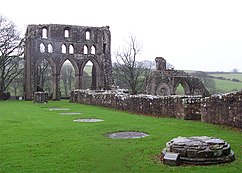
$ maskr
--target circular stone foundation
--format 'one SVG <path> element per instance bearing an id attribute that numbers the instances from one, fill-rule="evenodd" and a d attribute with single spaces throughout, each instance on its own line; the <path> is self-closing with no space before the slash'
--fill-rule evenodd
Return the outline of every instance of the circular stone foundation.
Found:
<path id="1" fill-rule="evenodd" d="M 195 136 L 193 137 L 181 137 L 175 138 L 170 141 L 166 143 L 166 147 L 162 152 L 162 158 L 164 163 L 169 163 L 169 156 L 176 155 L 178 156 L 177 159 L 178 164 L 182 163 L 183 164 L 188 164 L 203 165 L 214 164 L 230 162 L 234 160 L 234 153 L 231 149 L 229 144 L 225 141 L 221 139 L 212 137 L 202 136 Z M 168 155 L 167 160 L 165 160 L 166 158 L 166 154 Z"/>
<path id="2" fill-rule="evenodd" d="M 48 110 L 53 111 L 64 111 L 69 110 L 71 109 L 63 108 L 51 108 Z"/>
<path id="3" fill-rule="evenodd" d="M 100 122 L 105 121 L 101 119 L 91 118 L 82 118 L 80 119 L 75 119 L 74 122 Z"/>
<path id="4" fill-rule="evenodd" d="M 141 138 L 149 136 L 148 134 L 141 132 L 113 132 L 115 133 L 110 133 L 106 135 L 107 137 L 112 138 L 122 138 L 126 139 L 131 138 L 131 139 L 136 138 Z"/>
<path id="5" fill-rule="evenodd" d="M 59 114 L 63 115 L 80 115 L 82 113 L 78 112 L 66 112 L 62 113 Z"/>

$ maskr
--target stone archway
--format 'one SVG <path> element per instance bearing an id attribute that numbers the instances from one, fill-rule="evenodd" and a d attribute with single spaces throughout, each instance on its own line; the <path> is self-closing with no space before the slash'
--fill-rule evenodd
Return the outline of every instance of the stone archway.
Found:
<path id="1" fill-rule="evenodd" d="M 174 90 L 174 94 L 176 94 L 176 91 L 179 85 L 181 84 L 182 88 L 183 87 L 185 95 L 190 95 L 191 94 L 191 90 L 189 85 L 187 81 L 185 79 L 181 79 L 174 85 L 174 89 L 172 90 Z"/>
<path id="2" fill-rule="evenodd" d="M 76 80 L 76 76 L 80 75 L 79 74 L 78 66 L 76 64 L 72 59 L 63 59 L 63 60 L 58 68 L 60 76 L 60 90 L 61 98 L 69 98 L 70 96 L 70 91 L 76 89 L 77 89 Z M 74 75 L 77 74 L 79 75 Z"/>
<path id="3" fill-rule="evenodd" d="M 173 93 L 171 89 L 173 87 L 170 86 L 166 83 L 162 82 L 162 84 L 161 82 L 157 88 L 156 95 L 167 96 L 171 95 Z"/>
<path id="4" fill-rule="evenodd" d="M 53 74 L 57 73 L 56 72 L 56 68 L 54 63 L 51 59 L 45 58 L 39 58 L 34 65 L 34 75 L 35 77 L 33 79 L 33 88 L 37 91 L 41 91 L 43 90 L 47 92 L 49 96 L 53 94 L 54 89 L 53 84 L 54 86 L 53 79 Z"/>
<path id="5" fill-rule="evenodd" d="M 81 88 L 81 77 L 85 63 L 90 60 L 94 64 L 93 73 L 95 78 L 92 89 L 107 88 L 105 89 L 111 88 L 113 81 L 112 77 L 111 48 L 110 50 L 111 42 L 111 34 L 108 26 L 102 27 L 89 27 L 81 26 L 59 25 L 50 24 L 50 25 L 29 25 L 26 32 L 25 53 L 25 100 L 33 100 L 33 94 L 37 89 L 37 85 L 36 76 L 37 72 L 36 67 L 38 63 L 45 59 L 50 63 L 52 69 L 53 83 L 53 100 L 60 100 L 60 71 L 63 64 L 66 60 L 69 60 L 75 69 L 75 88 L 77 89 Z"/>
<path id="6" fill-rule="evenodd" d="M 163 57 L 158 57 L 154 60 L 156 60 L 156 70 L 151 73 L 147 80 L 146 90 L 148 94 L 165 95 L 175 95 L 176 93 L 177 87 L 181 84 L 184 90 L 184 94 L 187 95 L 191 95 L 198 94 L 204 96 L 210 96 L 209 92 L 204 85 L 198 78 L 190 76 L 189 74 L 181 70 L 167 69 L 166 68 L 166 61 Z"/>
<path id="7" fill-rule="evenodd" d="M 59 63 L 58 70 L 57 69 L 59 75 L 61 73 L 61 69 L 66 61 L 69 61 L 74 69 L 75 81 L 75 89 L 79 89 L 80 87 L 80 83 L 79 79 L 80 81 L 79 77 L 80 75 L 79 68 L 76 61 L 71 57 L 68 58 L 67 56 L 67 58 L 63 58 Z"/>
<path id="8" fill-rule="evenodd" d="M 95 89 L 93 90 L 100 89 L 101 87 L 100 81 L 101 79 L 101 71 L 97 61 L 93 58 L 91 57 L 89 58 L 84 61 L 83 62 L 81 66 L 80 67 L 80 77 L 81 77 L 80 81 L 81 83 L 80 88 L 82 88 L 82 83 L 83 79 L 82 81 L 84 74 L 84 68 L 86 64 L 90 61 L 93 64 L 91 72 L 92 74 L 92 78 L 91 89 Z"/>

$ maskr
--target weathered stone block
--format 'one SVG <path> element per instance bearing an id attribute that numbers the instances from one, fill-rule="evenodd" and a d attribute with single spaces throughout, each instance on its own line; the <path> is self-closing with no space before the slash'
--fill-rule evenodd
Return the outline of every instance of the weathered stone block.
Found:
<path id="1" fill-rule="evenodd" d="M 163 163 L 167 165 L 173 166 L 177 166 L 179 163 L 180 154 L 178 153 L 166 152 L 163 159 Z"/>
<path id="2" fill-rule="evenodd" d="M 35 92 L 34 95 L 34 103 L 47 103 L 48 101 L 48 93 L 44 92 Z"/>

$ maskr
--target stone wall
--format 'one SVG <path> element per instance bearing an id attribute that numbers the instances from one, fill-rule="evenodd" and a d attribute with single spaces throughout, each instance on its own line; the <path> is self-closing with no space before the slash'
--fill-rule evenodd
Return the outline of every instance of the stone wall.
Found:
<path id="1" fill-rule="evenodd" d="M 201 110 L 201 119 L 203 122 L 207 122 L 215 124 L 226 125 L 239 128 L 242 128 L 242 90 L 234 93 L 230 93 L 222 95 L 214 95 L 210 97 L 202 99 Z"/>
<path id="2" fill-rule="evenodd" d="M 83 104 L 97 105 L 112 108 L 119 110 L 137 113 L 139 114 L 150 115 L 160 117 L 164 116 L 169 117 L 185 119 L 193 119 L 195 120 L 200 119 L 200 115 L 192 108 L 200 107 L 200 103 L 196 101 L 199 97 L 194 97 L 186 96 L 188 97 L 176 96 L 169 97 L 167 96 L 163 96 L 141 95 L 132 95 L 126 94 L 120 90 L 101 91 L 81 90 L 75 90 L 71 92 L 71 97 L 70 102 L 75 102 Z"/>
<path id="3" fill-rule="evenodd" d="M 121 90 L 100 91 L 84 90 L 73 90 L 71 94 L 70 102 L 74 102 L 84 104 L 88 104 L 102 106 L 112 108 L 119 110 L 141 114 L 154 116 L 159 117 L 169 117 L 190 120 L 197 120 L 210 123 L 226 125 L 234 127 L 242 128 L 242 91 L 225 95 L 215 96 L 204 98 L 200 96 L 181 96 L 177 95 L 171 96 L 164 96 L 142 95 L 130 95 L 125 93 Z"/>

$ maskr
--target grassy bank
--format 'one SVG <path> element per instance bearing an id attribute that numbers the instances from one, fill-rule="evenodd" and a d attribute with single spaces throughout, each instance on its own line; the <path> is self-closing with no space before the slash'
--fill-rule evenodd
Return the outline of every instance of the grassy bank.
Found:
<path id="1" fill-rule="evenodd" d="M 154 172 L 242 172 L 242 136 L 241 132 L 227 128 L 204 123 L 166 118 L 157 118 L 131 114 L 127 113 L 99 107 L 68 103 L 67 101 L 53 102 L 46 104 L 35 104 L 25 101 L 8 101 L 0 103 L 0 172 L 4 173 L 11 172 L 84 172 Z M 182 136 L 214 136 L 225 140 L 230 143 L 236 156 L 236 160 L 230 164 L 226 164 L 207 166 L 187 166 L 171 167 L 162 164 L 157 157 L 165 146 L 165 143 L 175 137 Z M 110 139 L 105 137 L 104 134 L 116 131 L 140 131 L 148 133 L 149 137 L 137 139 Z M 72 121 L 77 118 L 100 118 L 105 121 L 96 123 L 76 123 Z M 69 108 L 71 111 L 49 111 L 51 107 Z M 60 115 L 59 112 L 81 112 L 81 115 Z"/>

